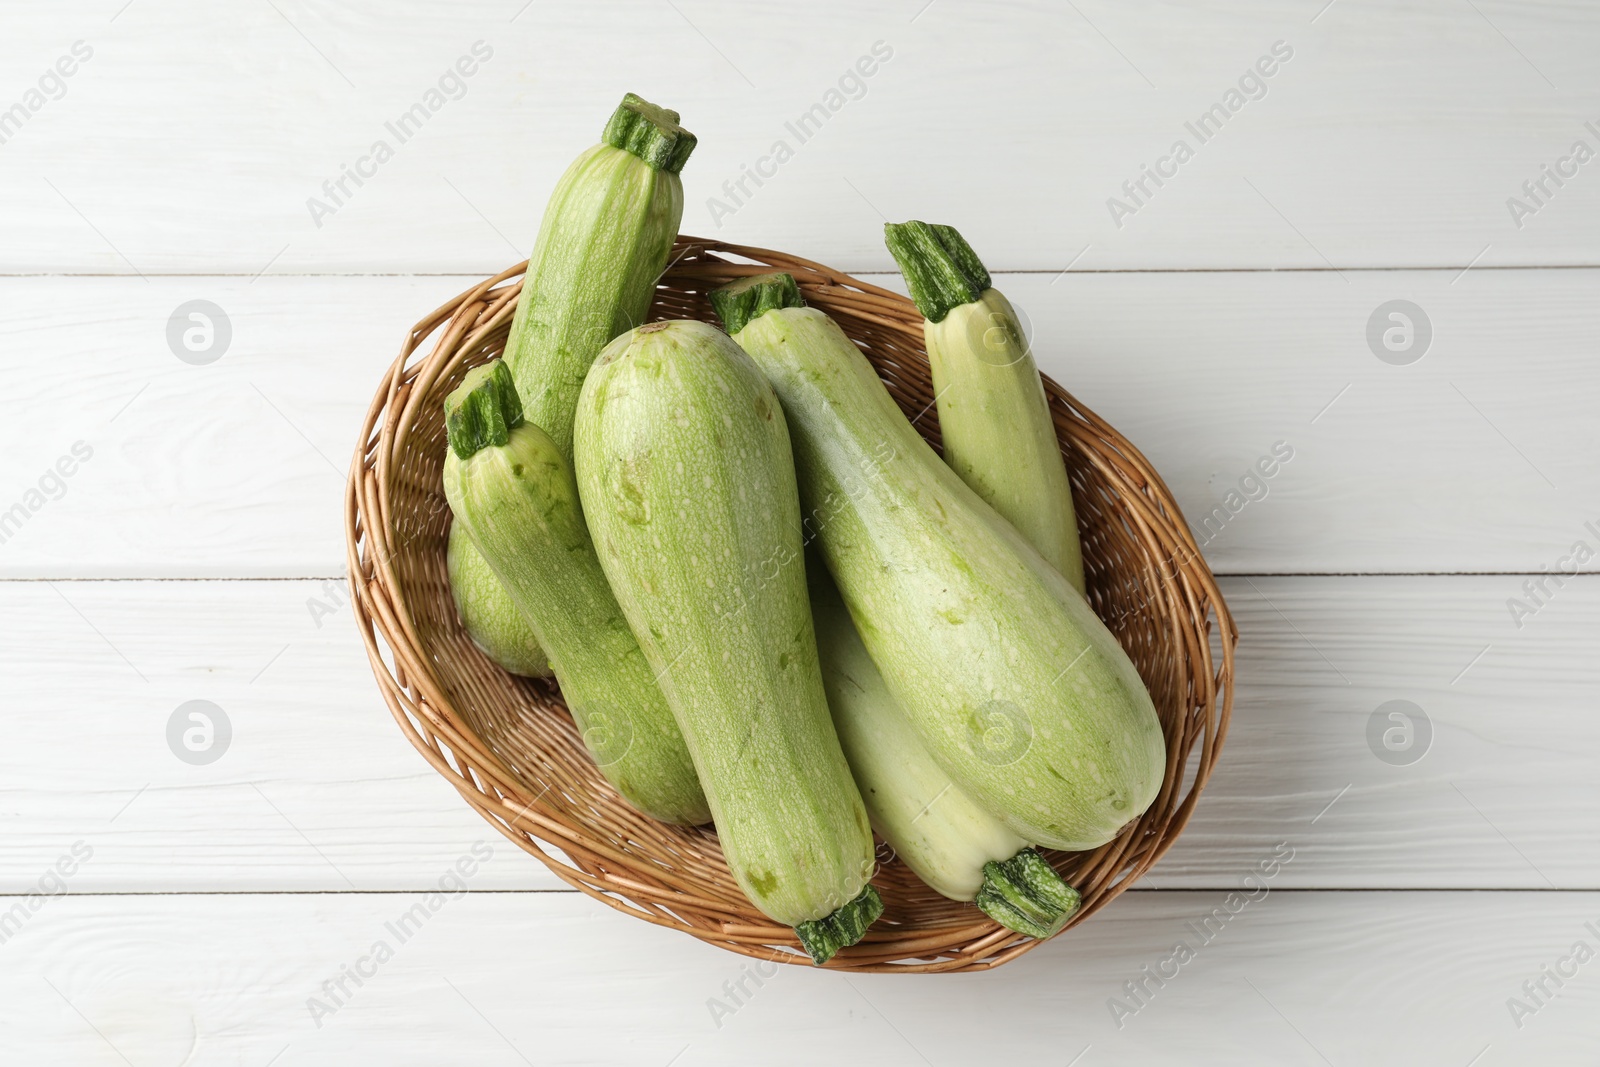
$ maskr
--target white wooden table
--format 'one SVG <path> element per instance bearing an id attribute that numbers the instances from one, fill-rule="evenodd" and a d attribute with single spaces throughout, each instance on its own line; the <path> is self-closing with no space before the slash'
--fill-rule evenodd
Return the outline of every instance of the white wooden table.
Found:
<path id="1" fill-rule="evenodd" d="M 4 701 L 0 1060 L 75 1064 L 456 1064 L 967 1063 L 992 1051 L 1051 1064 L 1579 1064 L 1600 1056 L 1600 587 L 1592 554 L 1600 549 L 1600 163 L 1572 155 L 1600 150 L 1600 10 L 1585 2 L 1310 0 L 1205 4 L 949 0 L 771 5 L 717 0 L 423 2 L 89 0 L 7 7 L 0 39 L 0 289 L 4 302 L 0 583 Z M 679 109 L 702 143 L 685 172 L 685 230 L 789 250 L 858 272 L 889 272 L 879 213 L 959 224 L 1031 319 L 1042 365 L 1147 451 L 1195 523 L 1224 506 L 1202 537 L 1241 627 L 1238 700 L 1224 758 L 1187 834 L 1139 888 L 1069 935 L 990 975 L 851 978 L 790 968 L 758 986 L 732 955 L 619 916 L 559 884 L 499 838 L 408 748 L 379 701 L 345 603 L 339 493 L 361 413 L 409 323 L 530 248 L 550 185 L 627 88 Z M 175 757 L 168 722 L 193 700 L 213 703 L 231 728 L 203 765 Z M 402 944 L 387 928 L 480 841 L 493 855 Z M 1194 931 L 1273 854 L 1292 857 L 1207 939 Z M 1281 441 L 1293 459 L 1234 513 L 1227 495 Z M 217 335 L 180 338 L 190 301 L 215 304 Z M 819 104 L 827 116 L 802 144 L 787 125 Z M 1408 300 L 1411 334 L 1383 306 Z"/>

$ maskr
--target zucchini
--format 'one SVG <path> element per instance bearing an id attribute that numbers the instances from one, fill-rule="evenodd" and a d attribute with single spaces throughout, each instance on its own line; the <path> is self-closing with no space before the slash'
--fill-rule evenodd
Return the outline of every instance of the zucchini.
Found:
<path id="1" fill-rule="evenodd" d="M 629 92 L 608 122 L 600 143 L 581 154 L 559 180 L 549 200 L 528 265 L 504 352 L 527 420 L 542 428 L 570 460 L 574 413 L 583 381 L 594 359 L 610 340 L 645 320 L 682 220 L 683 196 L 679 172 L 697 144 L 695 136 L 680 126 L 678 112 L 653 105 Z"/>
<path id="2" fill-rule="evenodd" d="M 601 772 L 638 810 L 666 822 L 695 826 L 711 816 L 681 732 L 607 584 L 585 525 L 572 472 L 562 452 L 543 430 L 523 418 L 510 373 L 502 361 L 472 369 L 445 402 L 448 448 L 442 480 L 452 511 L 546 651 L 568 707 Z"/>
<path id="3" fill-rule="evenodd" d="M 763 276 L 712 293 L 712 301 L 734 338 L 766 373 L 782 403 L 790 429 L 807 522 L 875 665 L 933 756 L 962 789 L 1025 840 L 1060 849 L 1087 850 L 1111 840 L 1151 804 L 1162 786 L 1167 752 L 1152 700 L 1127 655 L 1080 594 L 934 454 L 905 418 L 861 352 L 826 314 L 803 306 L 791 278 Z M 747 320 L 746 308 L 780 304 Z"/>
<path id="4" fill-rule="evenodd" d="M 531 627 L 516 609 L 508 594 L 459 523 L 452 522 L 447 539 L 447 572 L 453 598 L 465 630 L 475 645 L 494 662 L 509 673 L 527 677 L 548 678 L 553 673 Z"/>
<path id="5" fill-rule="evenodd" d="M 678 124 L 678 113 L 648 103 L 628 93 L 603 130 L 601 143 L 587 150 L 568 168 L 551 195 L 529 263 L 503 355 L 513 376 L 526 418 L 549 434 L 570 462 L 573 413 L 584 376 L 594 357 L 612 337 L 645 320 L 658 278 L 666 264 L 683 211 L 679 171 L 695 146 L 696 138 Z M 450 586 L 467 632 L 490 657 L 512 673 L 549 676 L 545 657 L 532 642 L 531 630 L 467 537 L 457 537 L 453 526 L 448 547 Z"/>
<path id="6" fill-rule="evenodd" d="M 689 744 L 731 872 L 753 904 L 774 920 L 794 927 L 804 947 L 817 964 L 861 937 L 883 907 L 869 880 L 874 870 L 872 834 L 864 807 L 829 720 L 808 603 L 801 548 L 800 510 L 788 432 L 776 396 L 754 363 L 720 331 L 702 322 L 683 321 L 645 325 L 613 341 L 595 362 L 579 398 L 574 451 L 579 484 L 602 565 Z"/>
<path id="7" fill-rule="evenodd" d="M 1081 548 L 1070 486 L 1046 396 L 1033 355 L 1011 303 L 995 288 L 982 262 L 954 228 L 915 221 L 885 225 L 886 244 L 900 266 L 912 296 L 922 314 L 945 459 L 967 485 L 1014 526 L 1080 593 L 1085 590 Z"/>
<path id="8" fill-rule="evenodd" d="M 925 883 L 949 899 L 976 903 L 986 914 L 1011 930 L 1040 939 L 1057 933 L 1079 906 L 1079 895 L 1022 839 L 965 793 L 937 763 L 894 700 L 857 633 L 845 607 L 820 561 L 807 559 L 807 573 L 823 678 L 835 728 L 875 830 Z"/>

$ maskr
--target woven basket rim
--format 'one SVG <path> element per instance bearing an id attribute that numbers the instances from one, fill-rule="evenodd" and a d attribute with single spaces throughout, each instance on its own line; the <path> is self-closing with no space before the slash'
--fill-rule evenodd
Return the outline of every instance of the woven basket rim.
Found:
<path id="1" fill-rule="evenodd" d="M 535 750 L 576 775 L 569 723 L 555 687 L 519 682 L 441 636 L 433 579 L 441 566 L 442 498 L 420 442 L 453 378 L 498 353 L 520 292 L 524 260 L 470 287 L 413 325 L 366 411 L 344 498 L 347 560 L 354 614 L 379 688 L 397 724 L 415 748 L 495 829 L 569 885 L 627 914 L 754 958 L 812 966 L 790 932 L 726 891 L 732 882 L 712 836 L 655 823 L 617 799 L 590 763 L 596 783 L 561 781 L 563 789 L 590 790 L 609 840 L 554 803 L 553 777 L 532 797 L 534 781 L 517 770 L 501 729 L 516 735 L 516 751 Z M 1153 655 L 1182 707 L 1161 707 L 1170 760 L 1160 796 L 1130 832 L 1087 854 L 1045 853 L 1084 890 L 1084 903 L 1069 929 L 1116 898 L 1165 853 L 1183 830 L 1214 767 L 1230 721 L 1237 628 L 1172 494 L 1139 450 L 1047 376 L 1045 390 L 1067 455 L 1081 522 L 1108 509 L 1105 522 L 1085 530 L 1086 564 L 1102 550 L 1135 554 L 1141 596 L 1130 607 L 1117 599 L 1131 579 L 1109 566 L 1100 589 L 1091 563 L 1091 602 L 1123 640 L 1139 639 L 1135 662 Z M 811 261 L 767 249 L 681 235 L 658 292 L 655 317 L 710 317 L 703 292 L 738 276 L 780 269 L 794 273 L 808 302 L 828 312 L 861 344 L 892 392 L 930 443 L 939 444 L 918 310 L 906 297 Z M 825 966 L 842 971 L 940 973 L 991 969 L 1034 949 L 1041 942 L 1004 930 L 970 905 L 908 897 L 906 916 L 890 925 L 890 916 Z M 516 703 L 517 722 L 486 731 L 473 725 L 474 701 Z M 463 707 L 452 685 L 474 689 Z M 408 505 L 417 493 L 426 498 L 425 514 Z"/>

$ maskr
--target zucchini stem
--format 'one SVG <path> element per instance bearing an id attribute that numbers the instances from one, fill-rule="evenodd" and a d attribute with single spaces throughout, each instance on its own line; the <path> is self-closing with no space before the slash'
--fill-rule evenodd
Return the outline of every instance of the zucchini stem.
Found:
<path id="1" fill-rule="evenodd" d="M 737 334 L 752 320 L 772 310 L 787 308 L 802 308 L 806 306 L 793 276 L 783 271 L 746 277 L 712 291 L 708 296 L 713 308 L 730 336 Z"/>
<path id="2" fill-rule="evenodd" d="M 857 943 L 864 935 L 869 926 L 883 914 L 883 903 L 876 889 L 869 884 L 850 902 L 823 918 L 799 923 L 794 927 L 803 947 L 816 965 L 823 965 L 840 949 Z"/>
<path id="3" fill-rule="evenodd" d="M 632 93 L 627 93 L 602 132 L 602 141 L 610 146 L 627 151 L 655 169 L 674 174 L 678 174 L 698 143 L 696 136 L 679 125 L 679 112 L 655 105 Z"/>
<path id="4" fill-rule="evenodd" d="M 468 371 L 460 385 L 448 395 L 444 403 L 447 435 L 451 450 L 463 461 L 486 447 L 506 444 L 511 431 L 523 422 L 523 409 L 509 369 L 501 359 Z"/>
<path id="5" fill-rule="evenodd" d="M 977 255 L 953 227 L 912 220 L 901 224 L 885 223 L 885 241 L 900 268 L 918 308 L 929 322 L 941 322 L 952 309 L 977 300 L 991 285 L 990 275 Z"/>
<path id="6" fill-rule="evenodd" d="M 976 899 L 977 906 L 992 919 L 1013 931 L 1041 939 L 1053 936 L 1078 909 L 1081 899 L 1078 891 L 1064 882 L 1050 864 L 1033 848 L 1024 848 L 1010 859 L 1001 862 L 989 861 L 984 865 L 984 881 Z"/>

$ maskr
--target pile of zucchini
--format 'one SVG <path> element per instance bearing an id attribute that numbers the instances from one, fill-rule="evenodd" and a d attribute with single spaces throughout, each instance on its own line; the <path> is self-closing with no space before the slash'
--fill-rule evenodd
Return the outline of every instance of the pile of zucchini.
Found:
<path id="1" fill-rule="evenodd" d="M 683 213 L 680 171 L 696 143 L 674 112 L 627 95 L 596 145 L 578 157 L 555 188 L 541 226 L 502 360 L 474 369 L 446 400 L 445 490 L 454 516 L 448 551 L 450 583 L 466 630 L 491 659 L 515 674 L 554 676 L 600 770 L 623 797 L 648 816 L 684 826 L 713 822 L 732 874 L 757 909 L 793 929 L 816 964 L 861 939 L 883 909 L 874 887 L 874 831 L 933 889 L 1033 938 L 1059 932 L 1080 901 L 1035 847 L 1081 851 L 1107 843 L 1147 809 L 1162 786 L 1168 756 L 1153 704 L 1131 661 L 1087 603 L 1072 497 L 1040 377 L 1013 310 L 955 229 L 916 222 L 887 226 L 886 240 L 922 313 L 946 455 L 941 460 L 908 422 L 860 350 L 826 314 L 806 306 L 789 274 L 752 276 L 709 294 L 724 330 L 699 321 L 645 322 Z"/>

